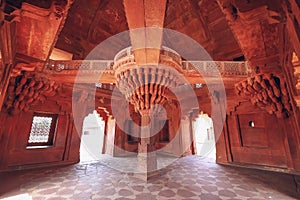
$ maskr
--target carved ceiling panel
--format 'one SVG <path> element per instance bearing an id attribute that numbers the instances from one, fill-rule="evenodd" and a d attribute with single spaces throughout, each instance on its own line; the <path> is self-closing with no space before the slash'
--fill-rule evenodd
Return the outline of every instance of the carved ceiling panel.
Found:
<path id="1" fill-rule="evenodd" d="M 193 2 L 189 0 L 180 1 L 172 0 L 173 1 L 168 1 L 165 18 L 164 27 L 167 28 L 178 31 L 189 36 L 201 44 L 206 43 L 209 38 L 208 31 L 201 16 L 199 14 L 194 6 L 198 6 L 197 5 L 193 5 Z"/>
<path id="2" fill-rule="evenodd" d="M 106 39 L 116 34 L 127 30 L 128 28 L 124 11 L 123 2 L 122 0 L 104 1 L 98 1 L 94 0 L 92 1 L 77 0 L 73 4 L 70 10 L 70 13 L 66 21 L 66 23 L 62 31 L 56 44 L 56 48 L 64 50 L 74 54 L 73 59 L 84 59 L 92 49 Z"/>
<path id="3" fill-rule="evenodd" d="M 216 1 L 207 0 L 201 1 L 192 0 L 178 1 L 172 0 L 174 1 L 168 1 L 165 20 L 165 27 L 178 31 L 185 34 L 195 40 L 204 47 L 214 60 L 233 60 L 234 58 L 243 56 L 241 49 L 236 41 L 223 13 L 220 8 Z M 190 47 L 184 51 L 189 52 L 194 52 Z M 180 46 L 184 47 L 184 43 Z"/>

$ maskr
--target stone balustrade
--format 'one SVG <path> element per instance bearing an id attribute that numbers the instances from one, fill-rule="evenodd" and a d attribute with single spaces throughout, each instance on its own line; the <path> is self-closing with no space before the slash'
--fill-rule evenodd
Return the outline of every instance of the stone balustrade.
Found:
<path id="1" fill-rule="evenodd" d="M 183 71 L 187 73 L 194 73 L 197 71 L 201 73 L 201 75 L 208 76 L 214 76 L 218 74 L 222 76 L 243 76 L 247 77 L 252 74 L 250 73 L 252 72 L 248 62 L 238 61 L 183 61 L 182 64 Z"/>
<path id="2" fill-rule="evenodd" d="M 69 70 L 104 70 L 112 70 L 113 65 L 113 61 L 111 60 L 65 60 L 50 60 L 46 65 L 46 69 L 58 71 Z"/>
<path id="3" fill-rule="evenodd" d="M 183 61 L 181 57 L 178 53 L 173 50 L 166 47 L 162 47 L 161 51 L 161 55 L 160 62 L 162 63 L 165 61 L 172 61 L 175 65 L 181 68 L 177 70 L 185 74 L 194 74 L 198 72 L 203 76 L 209 77 L 211 76 L 215 76 L 219 74 L 223 77 L 237 76 L 240 77 L 247 77 L 251 75 L 251 69 L 248 62 L 240 61 Z M 122 50 L 115 56 L 114 60 L 75 60 L 67 61 L 59 60 L 57 61 L 51 60 L 47 63 L 46 68 L 50 70 L 54 70 L 59 72 L 66 70 L 87 70 L 102 71 L 106 73 L 114 74 L 114 71 L 121 67 L 127 66 L 131 66 L 136 65 L 132 48 L 129 47 Z"/>
<path id="4" fill-rule="evenodd" d="M 185 74 L 196 73 L 197 71 L 201 73 L 201 75 L 210 76 L 214 76 L 218 74 L 218 73 L 222 76 L 231 76 L 248 77 L 251 73 L 251 69 L 248 62 L 235 61 L 181 61 L 182 70 Z M 68 70 L 86 70 L 105 71 L 110 73 L 114 73 L 113 67 L 115 63 L 111 60 L 78 60 L 66 61 L 60 60 L 58 61 L 50 60 L 45 69 L 59 71 L 57 72 Z M 124 62 L 130 63 L 135 61 L 133 60 L 129 60 L 123 59 L 127 57 L 121 57 L 122 61 L 120 64 L 124 64 Z"/>

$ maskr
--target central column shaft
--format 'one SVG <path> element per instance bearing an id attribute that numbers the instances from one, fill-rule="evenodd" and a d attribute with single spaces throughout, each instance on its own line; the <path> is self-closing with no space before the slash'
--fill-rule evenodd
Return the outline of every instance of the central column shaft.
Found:
<path id="1" fill-rule="evenodd" d="M 151 172 L 153 172 L 157 170 L 157 161 L 155 149 L 155 144 L 154 137 L 151 137 L 151 134 L 150 117 L 149 113 L 142 113 L 141 116 L 141 137 L 140 142 L 138 148 L 138 165 L 139 169 L 142 173 L 146 173 L 147 178 L 147 180 L 149 175 L 150 177 Z"/>

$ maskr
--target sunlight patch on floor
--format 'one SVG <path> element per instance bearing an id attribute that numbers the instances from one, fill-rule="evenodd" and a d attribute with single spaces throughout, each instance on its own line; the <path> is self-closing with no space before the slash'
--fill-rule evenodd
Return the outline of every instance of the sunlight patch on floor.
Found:
<path id="1" fill-rule="evenodd" d="M 27 194 L 22 194 L 16 195 L 9 197 L 1 199 L 3 200 L 32 200 L 32 198 L 29 194 L 25 193 Z"/>

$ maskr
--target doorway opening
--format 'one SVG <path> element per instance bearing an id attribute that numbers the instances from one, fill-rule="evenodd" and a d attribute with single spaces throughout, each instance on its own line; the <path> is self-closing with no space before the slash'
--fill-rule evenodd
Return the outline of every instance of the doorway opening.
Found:
<path id="1" fill-rule="evenodd" d="M 197 155 L 199 156 L 216 160 L 216 149 L 215 144 L 216 144 L 215 140 L 213 122 L 211 118 L 206 114 L 201 113 L 198 117 L 194 123 L 194 130 L 196 147 L 197 151 Z"/>
<path id="2" fill-rule="evenodd" d="M 105 122 L 100 117 L 98 113 L 94 109 L 93 113 L 92 113 L 85 117 L 83 124 L 83 125 L 80 150 L 80 162 L 82 163 L 93 162 L 99 160 L 103 151 L 104 135 Z"/>

